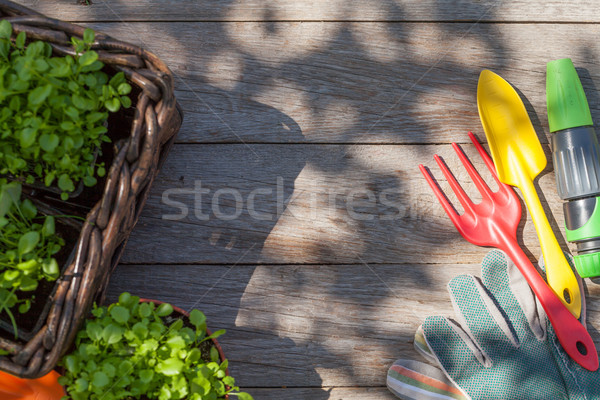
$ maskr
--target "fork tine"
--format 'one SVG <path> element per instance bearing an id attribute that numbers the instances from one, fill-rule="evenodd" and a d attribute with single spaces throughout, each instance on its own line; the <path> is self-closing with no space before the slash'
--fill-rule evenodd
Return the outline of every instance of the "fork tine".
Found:
<path id="1" fill-rule="evenodd" d="M 467 132 L 472 142 L 475 146 L 497 184 L 499 189 L 498 192 L 493 193 L 496 195 L 502 195 L 506 199 L 513 202 L 518 203 L 520 207 L 519 199 L 512 187 L 502 182 L 499 178 L 494 164 L 492 159 L 472 132 Z"/>
<path id="2" fill-rule="evenodd" d="M 488 169 L 500 188 L 503 188 L 503 183 L 499 180 L 495 166 L 492 159 L 489 155 L 485 150 L 477 138 L 472 132 L 468 132 L 469 137 L 472 142 L 486 165 Z"/>
<path id="3" fill-rule="evenodd" d="M 449 217 L 456 227 L 460 230 L 460 217 L 443 192 L 434 180 L 432 176 L 422 164 L 420 164 L 419 168 L 440 203 Z"/>
<path id="4" fill-rule="evenodd" d="M 446 178 L 452 189 L 462 205 L 464 209 L 473 212 L 473 204 L 468 196 L 457 181 L 441 159 L 437 154 L 433 157 Z"/>
<path id="5" fill-rule="evenodd" d="M 452 143 L 452 146 L 474 183 L 482 195 L 490 199 L 493 193 L 489 187 L 485 182 L 464 153 L 460 146 L 455 143 Z"/>

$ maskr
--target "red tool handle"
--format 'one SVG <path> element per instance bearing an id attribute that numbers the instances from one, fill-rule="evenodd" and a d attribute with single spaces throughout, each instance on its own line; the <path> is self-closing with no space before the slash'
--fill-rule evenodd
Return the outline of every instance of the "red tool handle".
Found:
<path id="1" fill-rule="evenodd" d="M 546 283 L 518 244 L 516 240 L 500 232 L 501 240 L 503 245 L 501 249 L 505 251 L 519 269 L 538 298 L 546 313 L 563 348 L 572 359 L 587 370 L 596 371 L 599 366 L 598 355 L 593 340 L 584 326 L 570 312 L 562 303 Z"/>

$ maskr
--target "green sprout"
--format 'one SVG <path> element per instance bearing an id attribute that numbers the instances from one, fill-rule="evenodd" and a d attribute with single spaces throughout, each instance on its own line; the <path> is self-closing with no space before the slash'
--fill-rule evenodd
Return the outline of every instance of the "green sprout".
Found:
<path id="1" fill-rule="evenodd" d="M 81 180 L 86 187 L 97 184 L 97 177 L 105 175 L 105 165 L 95 162 L 102 142 L 110 142 L 105 125 L 109 112 L 116 112 L 122 107 L 129 108 L 132 102 L 128 95 L 132 90 L 121 71 L 111 78 L 103 71 L 104 65 L 98 58 L 98 53 L 90 49 L 96 36 L 92 30 L 86 28 L 82 40 L 77 38 L 70 40 L 77 56 L 54 56 L 50 44 L 37 40 L 26 45 L 26 33 L 21 31 L 13 40 L 13 28 L 7 20 L 1 20 L 0 25 L 0 174 L 10 174 L 30 184 L 38 180 L 47 186 L 55 184 L 62 191 L 61 196 L 65 201 Z"/>
<path id="2" fill-rule="evenodd" d="M 118 302 L 106 307 L 94 307 L 92 312 L 93 318 L 87 320 L 84 327 L 78 332 L 74 351 L 64 357 L 58 364 L 65 368 L 65 373 L 58 382 L 65 387 L 67 394 L 63 399 L 84 400 L 113 400 L 138 399 L 145 395 L 148 399 L 169 400 L 181 399 L 200 400 L 212 400 L 223 399 L 226 395 L 237 396 L 239 400 L 253 400 L 250 395 L 239 390 L 233 377 L 226 375 L 228 360 L 219 360 L 219 354 L 215 346 L 208 346 L 209 350 L 201 350 L 201 344 L 221 335 L 226 331 L 220 330 L 207 337 L 205 314 L 197 310 L 192 310 L 186 324 L 181 318 L 172 318 L 173 307 L 169 304 L 140 303 L 140 298 L 125 292 L 120 295 Z"/>
<path id="3" fill-rule="evenodd" d="M 34 204 L 29 199 L 21 199 L 21 183 L 14 181 L 9 183 L 5 180 L 0 180 L 0 312 L 6 312 L 12 323 L 16 338 L 17 328 L 12 310 L 17 304 L 19 313 L 25 313 L 29 310 L 32 298 L 18 299 L 16 291 L 27 292 L 34 291 L 42 279 L 53 281 L 58 278 L 60 271 L 57 261 L 53 256 L 63 247 L 66 242 L 55 233 L 55 221 L 54 216 L 40 216 Z"/>

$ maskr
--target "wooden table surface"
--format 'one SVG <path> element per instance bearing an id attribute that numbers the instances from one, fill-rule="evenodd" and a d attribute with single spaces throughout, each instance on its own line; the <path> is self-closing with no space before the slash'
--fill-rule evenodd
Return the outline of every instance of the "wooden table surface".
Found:
<path id="1" fill-rule="evenodd" d="M 475 154 L 466 134 L 469 129 L 484 139 L 476 107 L 476 84 L 481 69 L 492 69 L 520 89 L 537 132 L 549 156 L 545 94 L 545 62 L 570 56 L 580 71 L 595 121 L 600 118 L 600 99 L 596 86 L 600 81 L 600 8 L 588 1 L 527 1 L 289 0 L 94 0 L 91 6 L 80 5 L 76 0 L 22 0 L 18 1 L 50 16 L 80 23 L 151 50 L 168 63 L 176 77 L 176 95 L 186 115 L 178 140 L 155 184 L 140 221 L 132 233 L 121 263 L 110 281 L 110 300 L 123 291 L 205 311 L 211 328 L 228 330 L 221 342 L 237 382 L 258 399 L 393 399 L 385 387 L 386 368 L 397 358 L 421 359 L 411 345 L 415 330 L 427 315 L 452 313 L 445 285 L 457 273 L 479 273 L 479 263 L 488 250 L 466 243 L 453 228 L 416 167 L 421 163 L 434 167 L 433 154 L 441 154 L 472 195 L 474 191 L 448 143 L 459 142 L 470 156 Z M 550 166 L 538 182 L 544 204 L 564 249 L 562 208 Z M 531 221 L 521 223 L 520 239 L 533 259 L 541 252 Z M 600 290 L 589 283 L 592 332 L 598 341 Z M 476 166 L 482 170 L 482 161 L 473 157 Z"/>

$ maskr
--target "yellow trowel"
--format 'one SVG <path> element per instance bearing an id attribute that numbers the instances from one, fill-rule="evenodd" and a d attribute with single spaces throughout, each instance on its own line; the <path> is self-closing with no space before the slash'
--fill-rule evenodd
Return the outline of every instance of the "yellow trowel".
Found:
<path id="1" fill-rule="evenodd" d="M 534 179 L 546 166 L 547 160 L 521 98 L 512 86 L 498 75 L 488 70 L 484 70 L 480 74 L 477 93 L 478 110 L 500 181 L 520 189 L 535 226 L 545 262 L 547 279 L 549 285 L 557 296 L 575 317 L 580 318 L 582 299 L 577 279 L 555 237 L 541 204 L 533 183 Z"/>

